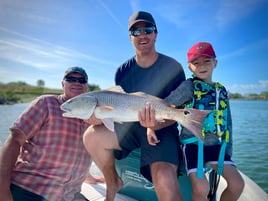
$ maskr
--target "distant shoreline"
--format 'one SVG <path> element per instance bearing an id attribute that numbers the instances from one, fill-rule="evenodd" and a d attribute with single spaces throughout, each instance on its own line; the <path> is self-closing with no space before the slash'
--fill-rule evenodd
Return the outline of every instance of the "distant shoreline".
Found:
<path id="1" fill-rule="evenodd" d="M 19 104 L 28 103 L 32 102 L 35 98 L 39 97 L 41 95 L 36 96 L 31 96 L 31 98 L 28 97 L 27 99 L 21 98 L 23 99 L 17 102 L 13 101 L 9 101 L 5 102 L 4 103 L 0 102 L 0 105 L 10 105 Z M 242 98 L 229 98 L 230 101 L 268 101 L 268 99 L 262 99 L 250 98 L 244 97 Z"/>
<path id="2" fill-rule="evenodd" d="M 5 84 L 4 84 L 0 82 L 0 104 L 11 105 L 17 103 L 21 103 L 30 102 L 40 95 L 49 94 L 59 94 L 63 93 L 63 89 L 56 89 L 46 88 L 43 83 L 42 85 L 34 86 L 28 84 L 24 82 L 20 81 L 21 82 L 13 82 Z M 228 94 L 230 100 L 268 100 L 268 91 L 264 92 L 262 92 L 259 94 L 254 93 L 250 94 L 242 95 L 239 93 L 229 93 L 229 96 Z M 100 90 L 101 90 L 99 86 L 94 84 L 88 84 L 89 90 L 89 91 Z"/>
<path id="3" fill-rule="evenodd" d="M 50 94 L 61 94 L 63 93 L 63 89 L 56 89 L 46 88 L 43 83 L 42 85 L 34 86 L 30 85 L 25 82 L 20 81 L 18 82 L 12 82 L 5 84 L 4 84 L 0 82 L 0 105 L 3 104 L 11 104 L 29 102 L 41 95 Z M 99 86 L 94 84 L 88 84 L 89 91 L 100 90 Z"/>

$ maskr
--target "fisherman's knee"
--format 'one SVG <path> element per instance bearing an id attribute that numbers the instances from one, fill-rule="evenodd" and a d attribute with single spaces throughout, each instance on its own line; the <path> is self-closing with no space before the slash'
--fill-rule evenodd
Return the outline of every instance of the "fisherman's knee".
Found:
<path id="1" fill-rule="evenodd" d="M 177 179 L 176 166 L 168 163 L 162 162 L 158 162 L 153 164 L 152 163 L 151 168 L 152 176 L 154 183 L 159 183 L 164 185 L 161 186 L 170 186 L 167 184 L 172 183 L 174 183 L 171 181 L 175 180 L 176 181 Z"/>
<path id="2" fill-rule="evenodd" d="M 96 135 L 94 134 L 95 132 L 94 126 L 89 126 L 86 130 L 83 135 L 83 141 L 84 145 L 88 151 L 92 147 L 94 147 L 94 144 L 97 144 L 93 142 L 96 142 L 96 139 L 94 139 Z"/>
<path id="3" fill-rule="evenodd" d="M 91 134 L 93 130 L 93 127 L 92 129 L 93 126 L 89 126 L 85 131 L 83 135 L 83 140 L 84 142 L 88 140 L 91 136 Z"/>

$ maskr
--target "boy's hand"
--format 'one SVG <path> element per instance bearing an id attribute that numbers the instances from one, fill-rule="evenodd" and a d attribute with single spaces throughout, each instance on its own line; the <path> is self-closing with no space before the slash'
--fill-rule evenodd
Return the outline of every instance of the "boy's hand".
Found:
<path id="1" fill-rule="evenodd" d="M 160 139 L 159 141 L 153 129 L 147 128 L 147 140 L 150 145 L 155 146 L 160 142 Z"/>

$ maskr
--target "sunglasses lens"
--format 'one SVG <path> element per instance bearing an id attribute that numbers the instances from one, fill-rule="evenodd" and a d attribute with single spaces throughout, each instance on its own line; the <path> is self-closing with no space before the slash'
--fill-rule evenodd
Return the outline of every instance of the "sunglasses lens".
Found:
<path id="1" fill-rule="evenodd" d="M 145 34 L 150 34 L 154 32 L 155 30 L 155 28 L 153 27 L 146 27 L 142 30 L 144 30 Z"/>
<path id="2" fill-rule="evenodd" d="M 137 29 L 131 31 L 131 35 L 135 37 L 141 35 L 141 30 Z"/>
<path id="3" fill-rule="evenodd" d="M 130 34 L 135 37 L 140 36 L 142 31 L 147 35 L 150 34 L 155 31 L 155 27 L 141 27 L 131 30 Z"/>
<path id="4" fill-rule="evenodd" d="M 79 82 L 79 83 L 83 84 L 87 83 L 87 80 L 84 78 L 69 77 L 66 77 L 64 80 L 71 83 Z"/>

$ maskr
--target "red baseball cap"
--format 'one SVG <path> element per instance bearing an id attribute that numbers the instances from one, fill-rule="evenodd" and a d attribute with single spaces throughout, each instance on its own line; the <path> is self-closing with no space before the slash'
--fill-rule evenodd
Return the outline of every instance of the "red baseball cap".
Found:
<path id="1" fill-rule="evenodd" d="M 188 62 L 191 62 L 196 59 L 202 56 L 204 56 L 212 58 L 216 58 L 216 55 L 214 50 L 211 44 L 207 42 L 198 42 L 190 48 L 187 54 L 188 60 Z"/>

